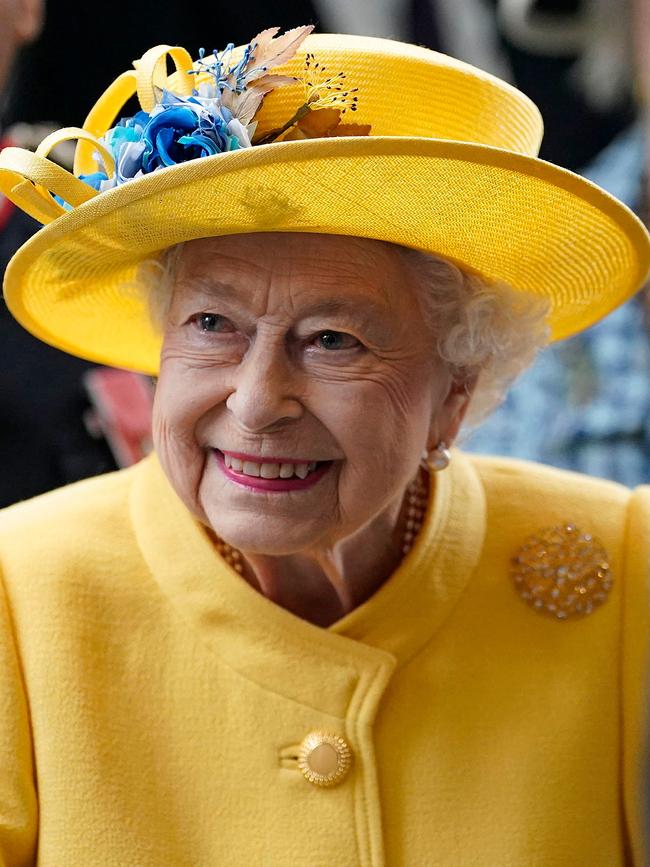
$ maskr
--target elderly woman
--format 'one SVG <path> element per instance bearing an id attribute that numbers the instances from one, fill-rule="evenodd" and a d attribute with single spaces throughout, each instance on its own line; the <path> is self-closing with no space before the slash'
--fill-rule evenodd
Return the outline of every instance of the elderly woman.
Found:
<path id="1" fill-rule="evenodd" d="M 5 511 L 0 519 L 0 557 L 5 595 L 0 632 L 0 861 L 5 867 L 93 865 L 264 865 L 553 867 L 642 865 L 639 813 L 648 607 L 650 493 L 527 464 L 449 452 L 463 422 L 485 413 L 543 342 L 584 328 L 636 291 L 650 264 L 649 236 L 629 211 L 592 185 L 535 158 L 542 127 L 533 104 L 506 84 L 447 57 L 396 42 L 311 34 L 303 27 L 282 36 L 266 30 L 246 47 L 191 59 L 181 48 L 154 48 L 110 87 L 80 127 L 48 138 L 34 155 L 10 148 L 0 156 L 1 189 L 48 225 L 19 251 L 6 273 L 5 296 L 14 316 L 41 338 L 80 356 L 157 375 L 153 454 L 134 468 L 62 489 Z M 49 149 L 65 137 L 79 139 L 74 177 L 48 160 Z M 136 91 L 142 110 L 116 123 L 123 103 Z"/>

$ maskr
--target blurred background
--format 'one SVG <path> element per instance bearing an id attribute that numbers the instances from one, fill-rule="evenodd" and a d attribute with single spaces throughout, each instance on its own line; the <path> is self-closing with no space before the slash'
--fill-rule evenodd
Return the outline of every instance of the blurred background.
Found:
<path id="1" fill-rule="evenodd" d="M 586 175 L 645 216 L 648 211 L 648 96 L 650 92 L 650 0 L 324 0 L 206 5 L 190 16 L 179 0 L 153 5 L 142 0 L 114 1 L 108 15 L 69 0 L 0 0 L 0 145 L 36 146 L 48 129 L 82 124 L 86 113 L 106 86 L 148 48 L 159 43 L 182 44 L 194 55 L 200 47 L 222 49 L 228 41 L 247 42 L 264 27 L 316 23 L 317 29 L 398 38 L 449 53 L 511 81 L 539 105 L 547 127 L 541 157 Z M 650 480 L 650 304 L 644 291 L 609 318 L 582 335 L 546 350 L 512 390 L 503 406 L 464 440 L 464 448 L 544 461 L 635 485 Z M 148 428 L 151 388 L 146 380 L 121 371 L 109 371 L 69 357 L 34 340 L 12 320 L 2 302 L 0 312 L 0 507 L 73 480 L 129 464 L 149 449 Z M 0 270 L 37 225 L 0 197 Z"/>

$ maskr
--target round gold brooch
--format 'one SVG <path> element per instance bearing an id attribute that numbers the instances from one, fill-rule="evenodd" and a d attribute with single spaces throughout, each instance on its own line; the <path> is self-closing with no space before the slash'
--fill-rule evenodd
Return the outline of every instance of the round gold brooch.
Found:
<path id="1" fill-rule="evenodd" d="M 340 736 L 320 731 L 316 731 L 307 735 L 300 745 L 298 757 L 298 766 L 304 777 L 311 783 L 317 786 L 326 787 L 335 786 L 344 779 L 350 768 L 352 761 L 352 753 L 346 741 Z"/>
<path id="2" fill-rule="evenodd" d="M 543 529 L 528 538 L 512 560 L 512 578 L 519 595 L 536 610 L 561 620 L 588 615 L 606 600 L 613 583 L 607 553 L 599 540 L 588 533 L 584 533 L 572 523 Z"/>

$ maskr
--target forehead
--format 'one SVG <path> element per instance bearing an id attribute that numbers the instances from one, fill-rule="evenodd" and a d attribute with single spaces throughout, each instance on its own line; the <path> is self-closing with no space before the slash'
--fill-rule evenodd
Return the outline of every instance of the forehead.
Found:
<path id="1" fill-rule="evenodd" d="M 285 289 L 293 295 L 308 295 L 329 290 L 337 294 L 354 291 L 354 295 L 371 297 L 390 306 L 396 299 L 392 295 L 400 283 L 403 296 L 405 279 L 398 251 L 388 245 L 371 239 L 307 233 L 260 233 L 199 239 L 185 243 L 175 279 L 180 286 L 209 288 L 211 283 L 217 286 L 226 284 L 236 289 L 240 287 L 248 292 L 255 289 Z"/>

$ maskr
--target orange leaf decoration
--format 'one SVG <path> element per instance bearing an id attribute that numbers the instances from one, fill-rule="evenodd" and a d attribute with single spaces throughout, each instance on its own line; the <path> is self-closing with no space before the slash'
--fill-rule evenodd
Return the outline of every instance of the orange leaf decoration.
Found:
<path id="1" fill-rule="evenodd" d="M 317 110 L 311 110 L 300 120 L 295 125 L 287 134 L 284 138 L 284 141 L 317 138 L 324 137 L 340 124 L 341 116 L 340 110 L 335 108 L 325 108 Z"/>
<path id="2" fill-rule="evenodd" d="M 371 127 L 370 125 L 341 123 L 341 110 L 336 108 L 322 108 L 324 109 L 311 110 L 290 129 L 283 139 L 285 141 L 330 137 L 362 135 L 369 135 Z"/>

